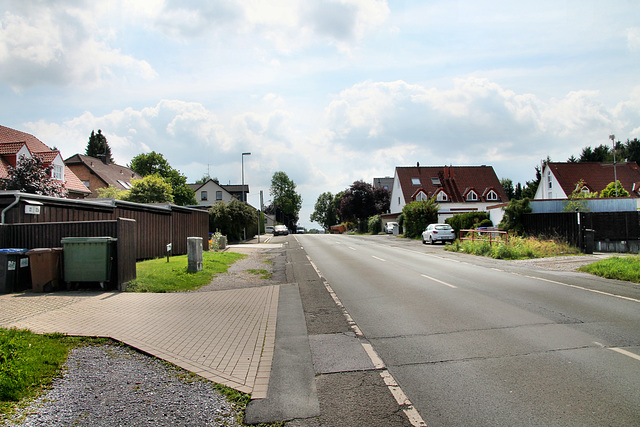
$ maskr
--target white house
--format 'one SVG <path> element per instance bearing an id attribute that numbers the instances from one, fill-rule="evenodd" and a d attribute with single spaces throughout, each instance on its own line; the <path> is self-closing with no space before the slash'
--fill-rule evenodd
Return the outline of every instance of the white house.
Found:
<path id="1" fill-rule="evenodd" d="M 391 194 L 391 201 L 390 210 L 391 214 L 400 214 L 405 205 L 415 200 L 428 200 L 434 196 L 440 206 L 439 217 L 439 222 L 456 214 L 477 211 L 486 211 L 489 206 L 508 202 L 508 198 L 494 171 L 491 166 L 436 166 L 422 167 L 418 164 L 414 167 L 396 167 Z"/>

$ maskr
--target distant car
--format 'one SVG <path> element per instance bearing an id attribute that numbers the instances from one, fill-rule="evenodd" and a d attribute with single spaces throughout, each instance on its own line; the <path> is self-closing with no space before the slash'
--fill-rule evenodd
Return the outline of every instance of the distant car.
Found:
<path id="1" fill-rule="evenodd" d="M 296 233 L 299 234 L 304 234 L 305 232 L 305 230 L 303 226 L 297 226 Z"/>
<path id="2" fill-rule="evenodd" d="M 276 236 L 281 235 L 285 235 L 285 236 L 289 234 L 289 232 L 288 228 L 284 225 L 276 225 L 274 228 L 273 235 Z"/>
<path id="3" fill-rule="evenodd" d="M 446 224 L 431 224 L 426 227 L 422 234 L 422 243 L 425 244 L 428 242 L 432 244 L 439 241 L 444 243 L 448 242 L 452 243 L 455 239 L 455 233 L 453 229 L 450 225 Z"/>
<path id="4" fill-rule="evenodd" d="M 385 224 L 385 233 L 390 234 L 394 234 L 394 229 L 400 230 L 399 229 L 399 224 L 396 222 L 389 222 Z"/>
<path id="5" fill-rule="evenodd" d="M 274 227 L 272 226 L 266 226 L 265 229 L 265 233 L 269 233 L 272 234 L 274 231 Z"/>

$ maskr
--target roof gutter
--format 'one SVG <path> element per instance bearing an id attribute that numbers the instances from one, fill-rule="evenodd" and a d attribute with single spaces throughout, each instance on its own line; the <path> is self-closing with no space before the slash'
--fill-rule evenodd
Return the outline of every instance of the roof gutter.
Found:
<path id="1" fill-rule="evenodd" d="M 5 216 L 6 212 L 10 210 L 12 208 L 19 203 L 21 195 L 20 193 L 16 193 L 15 195 L 14 193 L 15 199 L 10 205 L 9 205 L 4 209 L 2 211 L 0 215 L 0 223 L 1 225 L 5 225 Z"/>

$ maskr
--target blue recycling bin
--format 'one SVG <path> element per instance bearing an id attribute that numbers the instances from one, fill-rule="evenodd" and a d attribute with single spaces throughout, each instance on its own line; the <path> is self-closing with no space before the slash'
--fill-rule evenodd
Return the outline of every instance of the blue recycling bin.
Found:
<path id="1" fill-rule="evenodd" d="M 0 293 L 8 293 L 20 291 L 31 288 L 31 279 L 29 263 L 29 258 L 27 254 L 28 249 L 16 248 L 5 248 L 0 250 Z"/>

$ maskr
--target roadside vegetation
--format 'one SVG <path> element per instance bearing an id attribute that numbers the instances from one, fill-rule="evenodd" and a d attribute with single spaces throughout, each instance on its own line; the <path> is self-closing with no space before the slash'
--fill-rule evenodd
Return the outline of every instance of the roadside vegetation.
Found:
<path id="1" fill-rule="evenodd" d="M 209 252 L 203 252 L 203 267 L 202 271 L 191 273 L 187 271 L 188 259 L 186 255 L 170 257 L 168 263 L 166 258 L 161 258 L 139 262 L 137 264 L 137 278 L 128 284 L 127 291 L 132 292 L 145 292 L 160 293 L 195 290 L 209 283 L 214 275 L 224 273 L 228 270 L 229 266 L 238 260 L 246 257 L 246 255 L 232 252 Z"/>
<path id="2" fill-rule="evenodd" d="M 103 339 L 79 337 L 72 337 L 61 334 L 48 334 L 40 335 L 24 330 L 0 328 L 0 416 L 5 416 L 12 413 L 22 399 L 33 398 L 40 394 L 42 390 L 51 384 L 54 378 L 60 374 L 62 367 L 66 360 L 69 350 L 80 345 L 101 344 L 107 341 Z"/>
<path id="3" fill-rule="evenodd" d="M 575 255 L 580 253 L 579 249 L 571 246 L 564 242 L 555 240 L 542 240 L 531 237 L 510 237 L 508 243 L 495 243 L 492 245 L 487 241 L 457 241 L 452 244 L 445 247 L 445 250 L 495 258 L 496 259 L 505 259 L 510 260 Z"/>
<path id="4" fill-rule="evenodd" d="M 640 256 L 636 256 L 614 257 L 608 258 L 579 268 L 578 270 L 606 278 L 627 281 L 636 283 L 640 283 Z"/>

